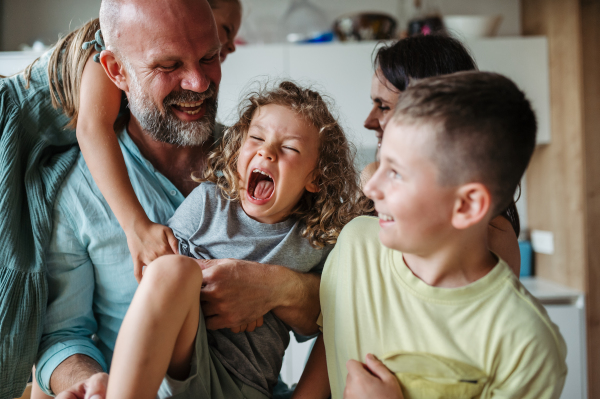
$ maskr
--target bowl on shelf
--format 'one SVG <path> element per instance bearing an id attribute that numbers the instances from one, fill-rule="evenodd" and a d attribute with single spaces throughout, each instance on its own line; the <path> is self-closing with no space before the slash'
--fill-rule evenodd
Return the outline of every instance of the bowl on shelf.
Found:
<path id="1" fill-rule="evenodd" d="M 443 23 L 448 33 L 459 38 L 472 38 L 491 37 L 496 36 L 503 18 L 503 15 L 449 15 L 443 17 Z"/>
<path id="2" fill-rule="evenodd" d="M 384 40 L 395 38 L 397 23 L 395 19 L 387 14 L 362 12 L 364 13 L 347 14 L 340 17 L 334 22 L 333 30 L 340 41 Z"/>

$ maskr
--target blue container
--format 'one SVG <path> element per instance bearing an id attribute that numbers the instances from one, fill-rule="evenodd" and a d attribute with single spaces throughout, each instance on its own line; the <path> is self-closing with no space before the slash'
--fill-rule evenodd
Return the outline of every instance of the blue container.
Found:
<path id="1" fill-rule="evenodd" d="M 527 277 L 533 275 L 533 253 L 532 246 L 530 241 L 519 241 L 519 243 L 521 262 L 520 277 Z"/>

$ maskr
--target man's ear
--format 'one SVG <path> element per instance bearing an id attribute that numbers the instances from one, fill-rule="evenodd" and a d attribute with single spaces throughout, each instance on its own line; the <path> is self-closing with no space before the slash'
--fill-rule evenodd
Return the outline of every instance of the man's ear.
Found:
<path id="1" fill-rule="evenodd" d="M 130 91 L 129 90 L 126 78 L 126 71 L 122 63 L 117 60 L 113 52 L 109 50 L 103 50 L 100 55 L 100 61 L 106 73 L 113 83 L 120 89 L 126 92 Z"/>
<path id="2" fill-rule="evenodd" d="M 456 193 L 457 195 L 452 217 L 452 223 L 453 227 L 460 230 L 468 228 L 480 222 L 485 219 L 491 208 L 491 204 L 492 198 L 490 193 L 486 186 L 480 183 L 470 183 L 459 187 Z"/>

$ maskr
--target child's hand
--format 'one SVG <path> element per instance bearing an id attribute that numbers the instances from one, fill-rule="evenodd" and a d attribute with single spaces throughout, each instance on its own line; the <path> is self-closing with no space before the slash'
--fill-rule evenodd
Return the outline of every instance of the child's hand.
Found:
<path id="1" fill-rule="evenodd" d="M 142 280 L 143 267 L 149 265 L 152 261 L 161 256 L 168 254 L 178 254 L 178 241 L 173 234 L 171 229 L 163 225 L 154 223 L 148 221 L 130 232 L 126 232 L 128 245 L 133 260 L 135 277 L 138 283 Z"/>
<path id="2" fill-rule="evenodd" d="M 234 333 L 245 332 L 252 332 L 257 328 L 262 326 L 263 324 L 263 318 L 261 315 L 256 321 L 233 328 L 229 329 Z"/>
<path id="3" fill-rule="evenodd" d="M 354 360 L 349 360 L 346 364 L 348 372 L 344 394 L 344 399 L 351 399 L 372 397 L 382 399 L 404 399 L 399 383 L 395 375 L 391 373 L 387 367 L 372 354 L 366 355 L 366 365 Z"/>

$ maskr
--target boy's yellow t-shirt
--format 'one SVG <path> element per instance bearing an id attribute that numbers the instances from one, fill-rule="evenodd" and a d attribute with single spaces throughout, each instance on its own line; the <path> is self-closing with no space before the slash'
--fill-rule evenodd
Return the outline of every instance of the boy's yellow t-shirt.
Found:
<path id="1" fill-rule="evenodd" d="M 566 375 L 566 347 L 556 325 L 551 322 L 544 308 L 522 285 L 504 261 L 500 261 L 486 276 L 467 286 L 453 289 L 432 287 L 416 277 L 404 263 L 401 253 L 383 246 L 378 237 L 379 227 L 377 218 L 359 217 L 345 227 L 326 263 L 321 282 L 320 295 L 322 313 L 318 321 L 323 330 L 329 376 L 333 398 L 342 398 L 347 375 L 346 362 L 351 358 L 364 363 L 366 354 L 375 354 L 400 380 L 406 399 L 429 398 L 556 398 L 560 396 Z"/>

